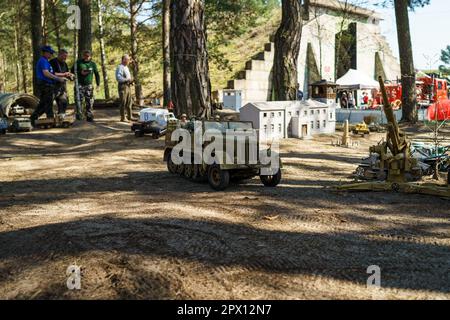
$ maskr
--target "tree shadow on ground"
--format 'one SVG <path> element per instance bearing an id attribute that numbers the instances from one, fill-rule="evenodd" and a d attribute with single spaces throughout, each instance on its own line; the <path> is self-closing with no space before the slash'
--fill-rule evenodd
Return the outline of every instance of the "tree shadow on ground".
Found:
<path id="1" fill-rule="evenodd" d="M 328 153 L 315 153 L 307 152 L 303 153 L 297 152 L 283 152 L 280 154 L 283 159 L 292 159 L 294 158 L 302 160 L 319 160 L 323 161 L 324 160 L 341 162 L 355 164 L 362 160 L 360 157 L 350 156 L 342 156 L 338 154 Z"/>
<path id="2" fill-rule="evenodd" d="M 54 256 L 73 257 L 93 251 L 116 252 L 123 254 L 141 255 L 150 258 L 171 258 L 198 263 L 209 268 L 219 268 L 225 272 L 229 270 L 253 271 L 295 275 L 312 275 L 365 285 L 368 277 L 366 269 L 373 264 L 382 268 L 382 287 L 388 288 L 431 291 L 450 294 L 450 251 L 448 246 L 436 244 L 403 241 L 399 239 L 376 239 L 352 232 L 334 233 L 306 233 L 261 229 L 250 226 L 216 221 L 204 221 L 187 219 L 163 218 L 124 219 L 112 216 L 105 216 L 90 219 L 59 223 L 0 233 L 0 257 L 2 261 L 14 261 L 20 265 L 22 270 L 28 267 L 45 264 L 50 253 Z M 8 278 L 3 277 L 0 284 Z"/>

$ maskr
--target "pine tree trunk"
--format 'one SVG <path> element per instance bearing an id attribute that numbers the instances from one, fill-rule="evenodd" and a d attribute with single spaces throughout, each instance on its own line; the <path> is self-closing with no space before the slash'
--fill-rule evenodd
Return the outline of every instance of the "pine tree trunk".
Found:
<path id="1" fill-rule="evenodd" d="M 162 32 L 163 38 L 163 92 L 164 107 L 168 107 L 169 103 L 171 100 L 171 87 L 170 78 L 171 74 L 170 65 L 170 10 L 171 0 L 163 0 L 163 28 Z"/>
<path id="2" fill-rule="evenodd" d="M 30 0 L 30 9 L 31 15 L 30 17 L 31 21 L 30 25 L 31 31 L 32 44 L 33 52 L 33 62 L 32 66 L 33 74 L 33 91 L 34 95 L 38 96 L 39 95 L 36 78 L 35 67 L 39 58 L 41 54 L 40 49 L 42 45 L 42 17 L 41 4 L 41 0 Z"/>
<path id="3" fill-rule="evenodd" d="M 7 67 L 8 63 L 7 58 L 4 52 L 2 52 L 2 70 L 3 78 L 2 80 L 4 84 L 4 90 L 6 93 L 8 86 Z"/>
<path id="4" fill-rule="evenodd" d="M 47 3 L 45 0 L 41 0 L 41 6 L 42 24 L 42 36 L 43 38 L 42 43 L 45 45 L 49 44 L 48 43 L 48 30 L 47 11 Z"/>
<path id="5" fill-rule="evenodd" d="M 20 60 L 19 51 L 19 24 L 17 19 L 16 19 L 14 31 L 14 37 L 15 35 L 14 44 L 14 53 L 15 67 L 16 87 L 16 92 L 20 92 L 21 88 L 20 76 L 21 74 Z"/>
<path id="6" fill-rule="evenodd" d="M 88 50 L 92 51 L 92 32 L 91 9 L 91 0 L 78 0 L 78 4 L 80 8 L 81 17 L 80 24 L 81 29 L 79 30 L 78 45 L 78 53 L 81 58 L 81 56 L 83 51 Z"/>
<path id="7" fill-rule="evenodd" d="M 282 19 L 281 24 L 275 36 L 275 52 L 273 72 L 273 87 L 275 100 L 281 101 L 296 100 L 297 96 L 298 78 L 298 58 L 300 50 L 300 44 L 302 32 L 302 11 L 301 0 L 282 0 Z"/>
<path id="8" fill-rule="evenodd" d="M 110 100 L 109 81 L 107 72 L 106 61 L 106 55 L 104 39 L 103 13 L 102 12 L 103 8 L 102 5 L 101 0 L 97 0 L 98 19 L 99 33 L 99 42 L 100 46 L 101 62 L 102 74 L 103 78 L 104 90 L 105 98 Z"/>
<path id="9" fill-rule="evenodd" d="M 57 0 L 51 0 L 50 4 L 52 13 L 52 23 L 54 27 L 55 34 L 56 40 L 57 50 L 60 51 L 62 47 L 60 32 L 60 27 L 57 15 L 57 11 L 56 4 Z"/>
<path id="10" fill-rule="evenodd" d="M 211 85 L 210 81 L 204 11 L 204 0 L 178 0 L 172 2 L 171 9 L 171 52 L 173 64 L 171 78 L 172 98 L 176 111 L 178 115 L 185 113 L 190 117 L 195 116 L 199 118 L 206 119 L 211 116 Z"/>
<path id="11" fill-rule="evenodd" d="M 139 106 L 143 106 L 143 98 L 142 87 L 140 82 L 139 73 L 138 45 L 137 34 L 138 30 L 137 29 L 137 17 L 138 13 L 137 8 L 137 2 L 134 0 L 130 2 L 130 28 L 131 48 L 132 68 L 133 76 L 135 84 L 135 94 L 136 102 Z"/>
<path id="12" fill-rule="evenodd" d="M 402 96 L 403 120 L 414 124 L 417 120 L 417 111 L 416 106 L 417 102 L 416 91 L 416 82 L 411 37 L 409 20 L 408 5 L 408 0 L 395 0 L 395 8 L 398 38 L 401 69 L 402 77 L 401 76 L 402 86 Z"/>
<path id="13" fill-rule="evenodd" d="M 22 91 L 27 94 L 27 79 L 28 81 L 27 73 L 26 48 L 27 46 L 26 41 L 24 38 L 25 36 L 23 28 L 23 23 L 21 23 L 21 16 L 25 10 L 23 2 L 17 2 L 16 7 L 16 20 L 17 18 L 16 27 L 18 36 L 17 38 L 18 56 L 20 68 Z"/>
<path id="14" fill-rule="evenodd" d="M 6 78 L 5 59 L 4 55 L 2 51 L 0 51 L 0 55 L 1 59 L 0 60 L 0 64 L 1 68 L 0 69 L 1 73 L 0 84 L 0 93 L 2 93 L 6 91 L 6 83 L 7 79 Z"/>

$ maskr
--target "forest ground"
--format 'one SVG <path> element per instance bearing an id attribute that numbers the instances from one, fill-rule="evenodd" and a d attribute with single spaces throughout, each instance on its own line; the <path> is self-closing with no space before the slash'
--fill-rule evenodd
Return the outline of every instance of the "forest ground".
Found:
<path id="1" fill-rule="evenodd" d="M 323 136 L 307 141 L 285 140 L 281 147 L 284 164 L 284 180 L 278 188 L 267 189 L 256 179 L 229 188 L 226 192 L 214 193 L 207 184 L 197 184 L 169 174 L 162 160 L 165 139 L 135 138 L 128 125 L 119 123 L 116 110 L 97 111 L 97 123 L 78 123 L 72 128 L 0 136 L 0 299 L 53 299 L 385 299 L 450 299 L 450 213 L 448 200 L 428 196 L 387 193 L 336 193 L 331 187 L 348 180 L 358 161 L 367 154 L 368 147 L 382 139 L 381 133 L 366 139 L 355 137 L 360 146 L 348 149 L 331 146 L 332 136 Z M 81 290 L 68 291 L 66 269 L 75 264 L 82 267 Z M 381 288 L 367 288 L 367 267 L 376 264 L 381 268 Z"/>

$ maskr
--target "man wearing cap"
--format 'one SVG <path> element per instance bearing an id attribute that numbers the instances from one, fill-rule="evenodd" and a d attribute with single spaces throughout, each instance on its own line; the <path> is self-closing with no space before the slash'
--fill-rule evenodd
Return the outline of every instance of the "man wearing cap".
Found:
<path id="1" fill-rule="evenodd" d="M 63 77 L 67 79 L 73 79 L 73 75 L 69 72 L 69 68 L 66 62 L 68 55 L 68 50 L 62 49 L 58 52 L 58 56 L 50 61 L 50 64 L 52 67 L 56 76 Z M 68 98 L 66 82 L 62 83 L 57 83 L 55 86 L 55 98 L 58 108 L 58 116 L 63 118 L 65 115 L 68 103 Z"/>
<path id="2" fill-rule="evenodd" d="M 53 107 L 55 84 L 56 82 L 61 83 L 65 82 L 65 79 L 54 74 L 54 70 L 49 62 L 49 60 L 55 52 L 50 46 L 45 46 L 41 48 L 42 54 L 41 58 L 37 61 L 36 70 L 37 84 L 39 92 L 39 103 L 35 110 L 30 117 L 31 124 L 34 126 L 35 122 L 41 115 L 45 113 L 48 119 L 54 119 Z"/>
<path id="3" fill-rule="evenodd" d="M 88 50 L 84 50 L 82 56 L 83 57 L 76 62 L 77 66 L 77 76 L 79 88 L 79 96 L 81 101 L 85 100 L 86 112 L 86 120 L 90 122 L 94 120 L 93 108 L 94 100 L 94 96 L 93 79 L 95 75 L 96 84 L 98 88 L 100 84 L 100 75 L 98 71 L 97 65 L 92 60 L 92 53 Z M 74 65 L 70 71 L 74 74 L 75 67 Z"/>

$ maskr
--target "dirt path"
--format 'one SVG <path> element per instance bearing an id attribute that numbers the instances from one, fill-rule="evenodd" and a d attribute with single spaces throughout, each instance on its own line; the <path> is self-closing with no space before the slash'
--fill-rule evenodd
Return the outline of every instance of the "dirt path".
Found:
<path id="1" fill-rule="evenodd" d="M 257 179 L 231 187 L 224 193 L 213 193 L 208 185 L 191 183 L 168 173 L 162 159 L 164 140 L 136 139 L 127 126 L 113 121 L 110 112 L 102 111 L 96 124 L 80 124 L 69 130 L 58 129 L 0 137 L 0 298 L 57 298 L 224 299 L 429 298 L 450 298 L 450 201 L 432 197 L 381 193 L 337 193 L 325 187 L 347 180 L 359 159 L 366 155 L 369 146 L 381 138 L 379 134 L 366 141 L 359 139 L 360 146 L 350 150 L 330 146 L 332 137 L 322 137 L 310 141 L 288 140 L 281 146 L 285 168 L 283 184 L 275 189 L 264 189 Z M 66 268 L 73 263 L 82 267 L 82 290 L 72 292 L 66 288 Z M 367 269 L 372 264 L 382 268 L 382 289 L 366 289 Z"/>

